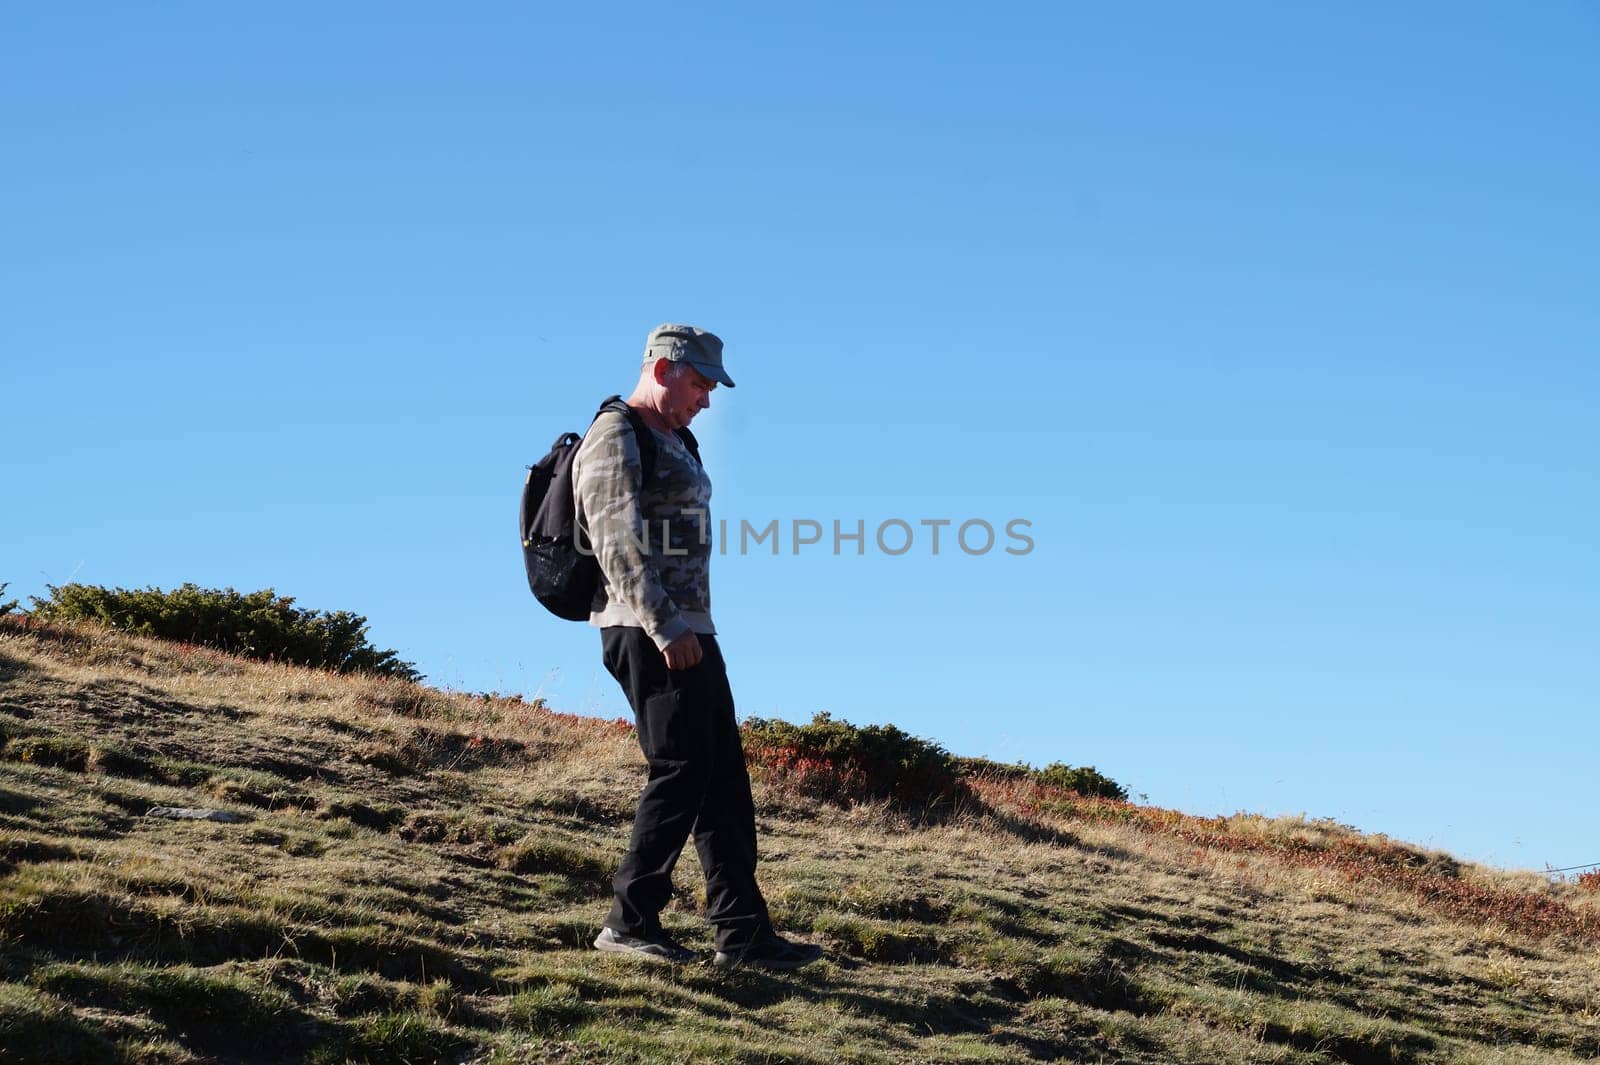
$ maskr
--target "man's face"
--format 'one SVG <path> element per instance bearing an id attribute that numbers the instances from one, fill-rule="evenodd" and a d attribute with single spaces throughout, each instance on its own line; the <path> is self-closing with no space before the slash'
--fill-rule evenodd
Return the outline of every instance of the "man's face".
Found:
<path id="1" fill-rule="evenodd" d="M 687 427 L 695 416 L 702 410 L 710 407 L 710 393 L 717 387 L 717 383 L 699 372 L 692 365 L 681 363 L 667 369 L 662 385 L 664 391 L 661 413 L 673 430 Z"/>

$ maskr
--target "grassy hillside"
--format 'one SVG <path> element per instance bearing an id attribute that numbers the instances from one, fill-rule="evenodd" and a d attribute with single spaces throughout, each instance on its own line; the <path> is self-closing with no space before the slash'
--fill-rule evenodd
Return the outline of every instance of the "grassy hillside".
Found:
<path id="1" fill-rule="evenodd" d="M 1321 822 L 1201 819 L 1109 800 L 1089 800 L 1023 780 L 991 779 L 941 824 L 922 823 L 887 804 L 838 808 L 794 788 L 779 769 L 757 770 L 764 885 L 781 926 L 829 947 L 828 961 L 790 975 L 644 967 L 586 949 L 601 918 L 644 765 L 627 726 L 559 715 L 525 702 L 450 694 L 399 681 L 325 674 L 92 629 L 46 628 L 0 620 L 0 1060 L 22 1062 L 368 1061 L 1113 1062 L 1567 1062 L 1600 1054 L 1600 906 L 1580 887 L 1487 870 Z M 666 922 L 687 944 L 710 951 L 691 847 Z M 153 816 L 162 807 L 205 808 L 237 815 L 229 822 Z"/>

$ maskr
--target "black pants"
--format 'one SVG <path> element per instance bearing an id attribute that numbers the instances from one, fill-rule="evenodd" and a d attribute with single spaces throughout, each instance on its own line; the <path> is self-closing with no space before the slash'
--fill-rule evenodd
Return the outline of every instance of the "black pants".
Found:
<path id="1" fill-rule="evenodd" d="M 659 913 L 670 896 L 672 871 L 691 833 L 706 877 L 708 918 L 715 925 L 718 950 L 738 950 L 769 927 L 767 908 L 755 878 L 757 851 L 753 801 L 723 657 L 714 636 L 698 636 L 705 655 L 699 664 L 686 670 L 668 670 L 662 653 L 640 627 L 609 627 L 602 630 L 604 664 L 622 687 L 635 715 L 639 740 L 649 767 L 648 780 L 638 802 L 629 848 L 614 878 L 614 903 L 605 925 L 629 935 L 652 935 L 660 930 Z"/>

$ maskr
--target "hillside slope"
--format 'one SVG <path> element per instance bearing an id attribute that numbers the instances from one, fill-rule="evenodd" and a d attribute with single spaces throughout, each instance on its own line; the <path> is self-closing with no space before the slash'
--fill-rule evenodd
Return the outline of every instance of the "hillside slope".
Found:
<path id="1" fill-rule="evenodd" d="M 1600 909 L 1578 887 L 1482 869 L 1321 823 L 1202 819 L 995 782 L 958 817 L 922 826 L 885 806 L 847 809 L 800 798 L 773 773 L 758 774 L 764 886 L 782 927 L 828 946 L 829 960 L 791 975 L 641 967 L 585 948 L 598 926 L 644 764 L 627 726 L 550 713 L 537 705 L 297 669 L 90 629 L 52 629 L 0 620 L 0 1060 L 23 1062 L 371 1061 L 1114 1062 L 1563 1062 L 1600 1054 Z M 690 847 L 666 923 L 690 945 L 710 950 Z M 159 808 L 207 808 L 237 815 L 231 822 L 160 817 Z"/>

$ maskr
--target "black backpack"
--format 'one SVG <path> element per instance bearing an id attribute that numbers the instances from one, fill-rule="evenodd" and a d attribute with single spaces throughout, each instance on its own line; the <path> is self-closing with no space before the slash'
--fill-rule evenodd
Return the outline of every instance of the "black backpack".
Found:
<path id="1" fill-rule="evenodd" d="M 572 482 L 572 465 L 583 438 L 569 431 L 558 438 L 547 455 L 528 469 L 519 510 L 519 531 L 530 590 L 544 607 L 563 620 L 586 621 L 602 577 L 594 554 L 579 550 Z M 611 396 L 601 406 L 594 417 L 609 410 L 622 412 L 634 432 L 640 453 L 643 483 L 648 484 L 655 469 L 658 448 L 653 434 L 641 417 L 618 396 Z M 686 427 L 675 432 L 698 462 L 700 458 L 696 440 Z"/>

